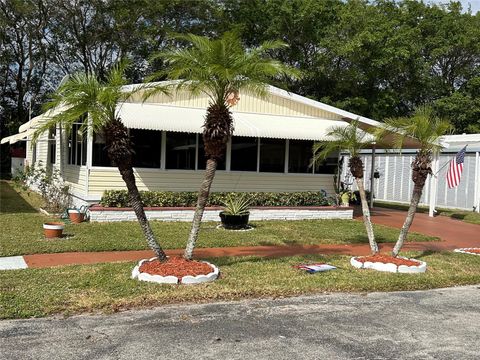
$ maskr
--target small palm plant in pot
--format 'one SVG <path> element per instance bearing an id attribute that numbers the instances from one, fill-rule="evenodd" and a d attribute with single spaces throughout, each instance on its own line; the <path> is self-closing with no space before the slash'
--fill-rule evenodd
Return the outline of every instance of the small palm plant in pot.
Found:
<path id="1" fill-rule="evenodd" d="M 231 194 L 229 194 L 226 199 L 223 203 L 225 209 L 219 214 L 221 219 L 222 225 L 225 229 L 231 229 L 235 230 L 244 229 L 248 227 L 249 216 L 250 214 L 249 210 L 251 202 L 244 194 L 238 197 L 235 197 Z"/>

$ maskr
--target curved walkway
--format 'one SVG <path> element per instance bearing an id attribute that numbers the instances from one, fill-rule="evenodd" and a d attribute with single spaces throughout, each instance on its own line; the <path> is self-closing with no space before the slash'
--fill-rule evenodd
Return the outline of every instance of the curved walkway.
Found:
<path id="1" fill-rule="evenodd" d="M 466 247 L 480 247 L 480 226 L 443 216 L 431 218 L 426 214 L 417 212 L 411 230 L 427 235 L 439 237 L 442 241 L 436 242 L 413 242 L 405 244 L 404 250 L 429 251 L 443 251 Z M 218 248 L 197 248 L 194 255 L 198 258 L 203 258 L 229 256 L 246 256 L 250 255 L 270 257 L 276 257 L 315 254 L 369 255 L 369 244 L 335 245 L 321 245 L 287 246 L 261 246 Z M 79 252 L 48 254 L 39 254 L 11 257 L 11 262 L 18 263 L 17 267 L 13 264 L 10 268 L 43 268 L 63 265 L 82 264 L 89 264 L 120 261 L 136 261 L 154 256 L 152 251 L 147 250 L 138 251 L 86 252 Z M 372 212 L 372 221 L 377 224 L 400 228 L 403 224 L 406 212 L 398 210 L 379 208 L 375 208 Z M 386 252 L 392 249 L 393 244 L 380 244 L 381 251 Z M 182 255 L 183 249 L 165 251 L 168 255 Z M 361 216 L 356 216 L 356 220 L 361 220 Z"/>

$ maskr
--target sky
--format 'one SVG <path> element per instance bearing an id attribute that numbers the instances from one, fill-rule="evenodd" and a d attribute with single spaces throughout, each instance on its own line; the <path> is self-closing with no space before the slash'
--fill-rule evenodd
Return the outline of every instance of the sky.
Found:
<path id="1" fill-rule="evenodd" d="M 480 9 L 480 0 L 456 0 L 461 2 L 464 9 L 464 10 L 468 9 L 469 4 L 470 6 L 473 14 L 477 13 Z M 448 0 L 427 0 L 426 2 L 431 3 L 442 4 L 447 3 L 450 1 Z"/>

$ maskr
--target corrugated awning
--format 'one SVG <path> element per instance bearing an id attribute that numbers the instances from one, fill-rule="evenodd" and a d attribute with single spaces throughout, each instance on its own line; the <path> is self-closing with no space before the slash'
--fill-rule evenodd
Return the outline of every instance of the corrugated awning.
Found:
<path id="1" fill-rule="evenodd" d="M 233 111 L 234 125 L 234 135 L 239 136 L 286 139 L 307 140 L 327 140 L 326 135 L 332 126 L 347 126 L 347 122 L 311 117 L 298 117 L 236 112 Z M 124 103 L 119 110 L 119 116 L 127 128 L 198 133 L 202 133 L 205 114 L 205 109 L 180 107 L 150 104 Z"/>
<path id="2" fill-rule="evenodd" d="M 19 141 L 24 139 L 28 136 L 34 133 L 34 129 L 30 129 L 30 130 L 6 137 L 2 139 L 1 140 L 1 144 L 8 143 L 13 144 Z"/>

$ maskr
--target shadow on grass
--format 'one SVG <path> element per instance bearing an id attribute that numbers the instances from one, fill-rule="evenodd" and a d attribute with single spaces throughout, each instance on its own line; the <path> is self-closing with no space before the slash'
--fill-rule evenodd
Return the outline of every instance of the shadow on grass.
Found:
<path id="1" fill-rule="evenodd" d="M 4 214 L 21 213 L 37 213 L 37 210 L 34 208 L 19 195 L 13 188 L 10 184 L 5 181 L 0 181 L 0 213 Z"/>

